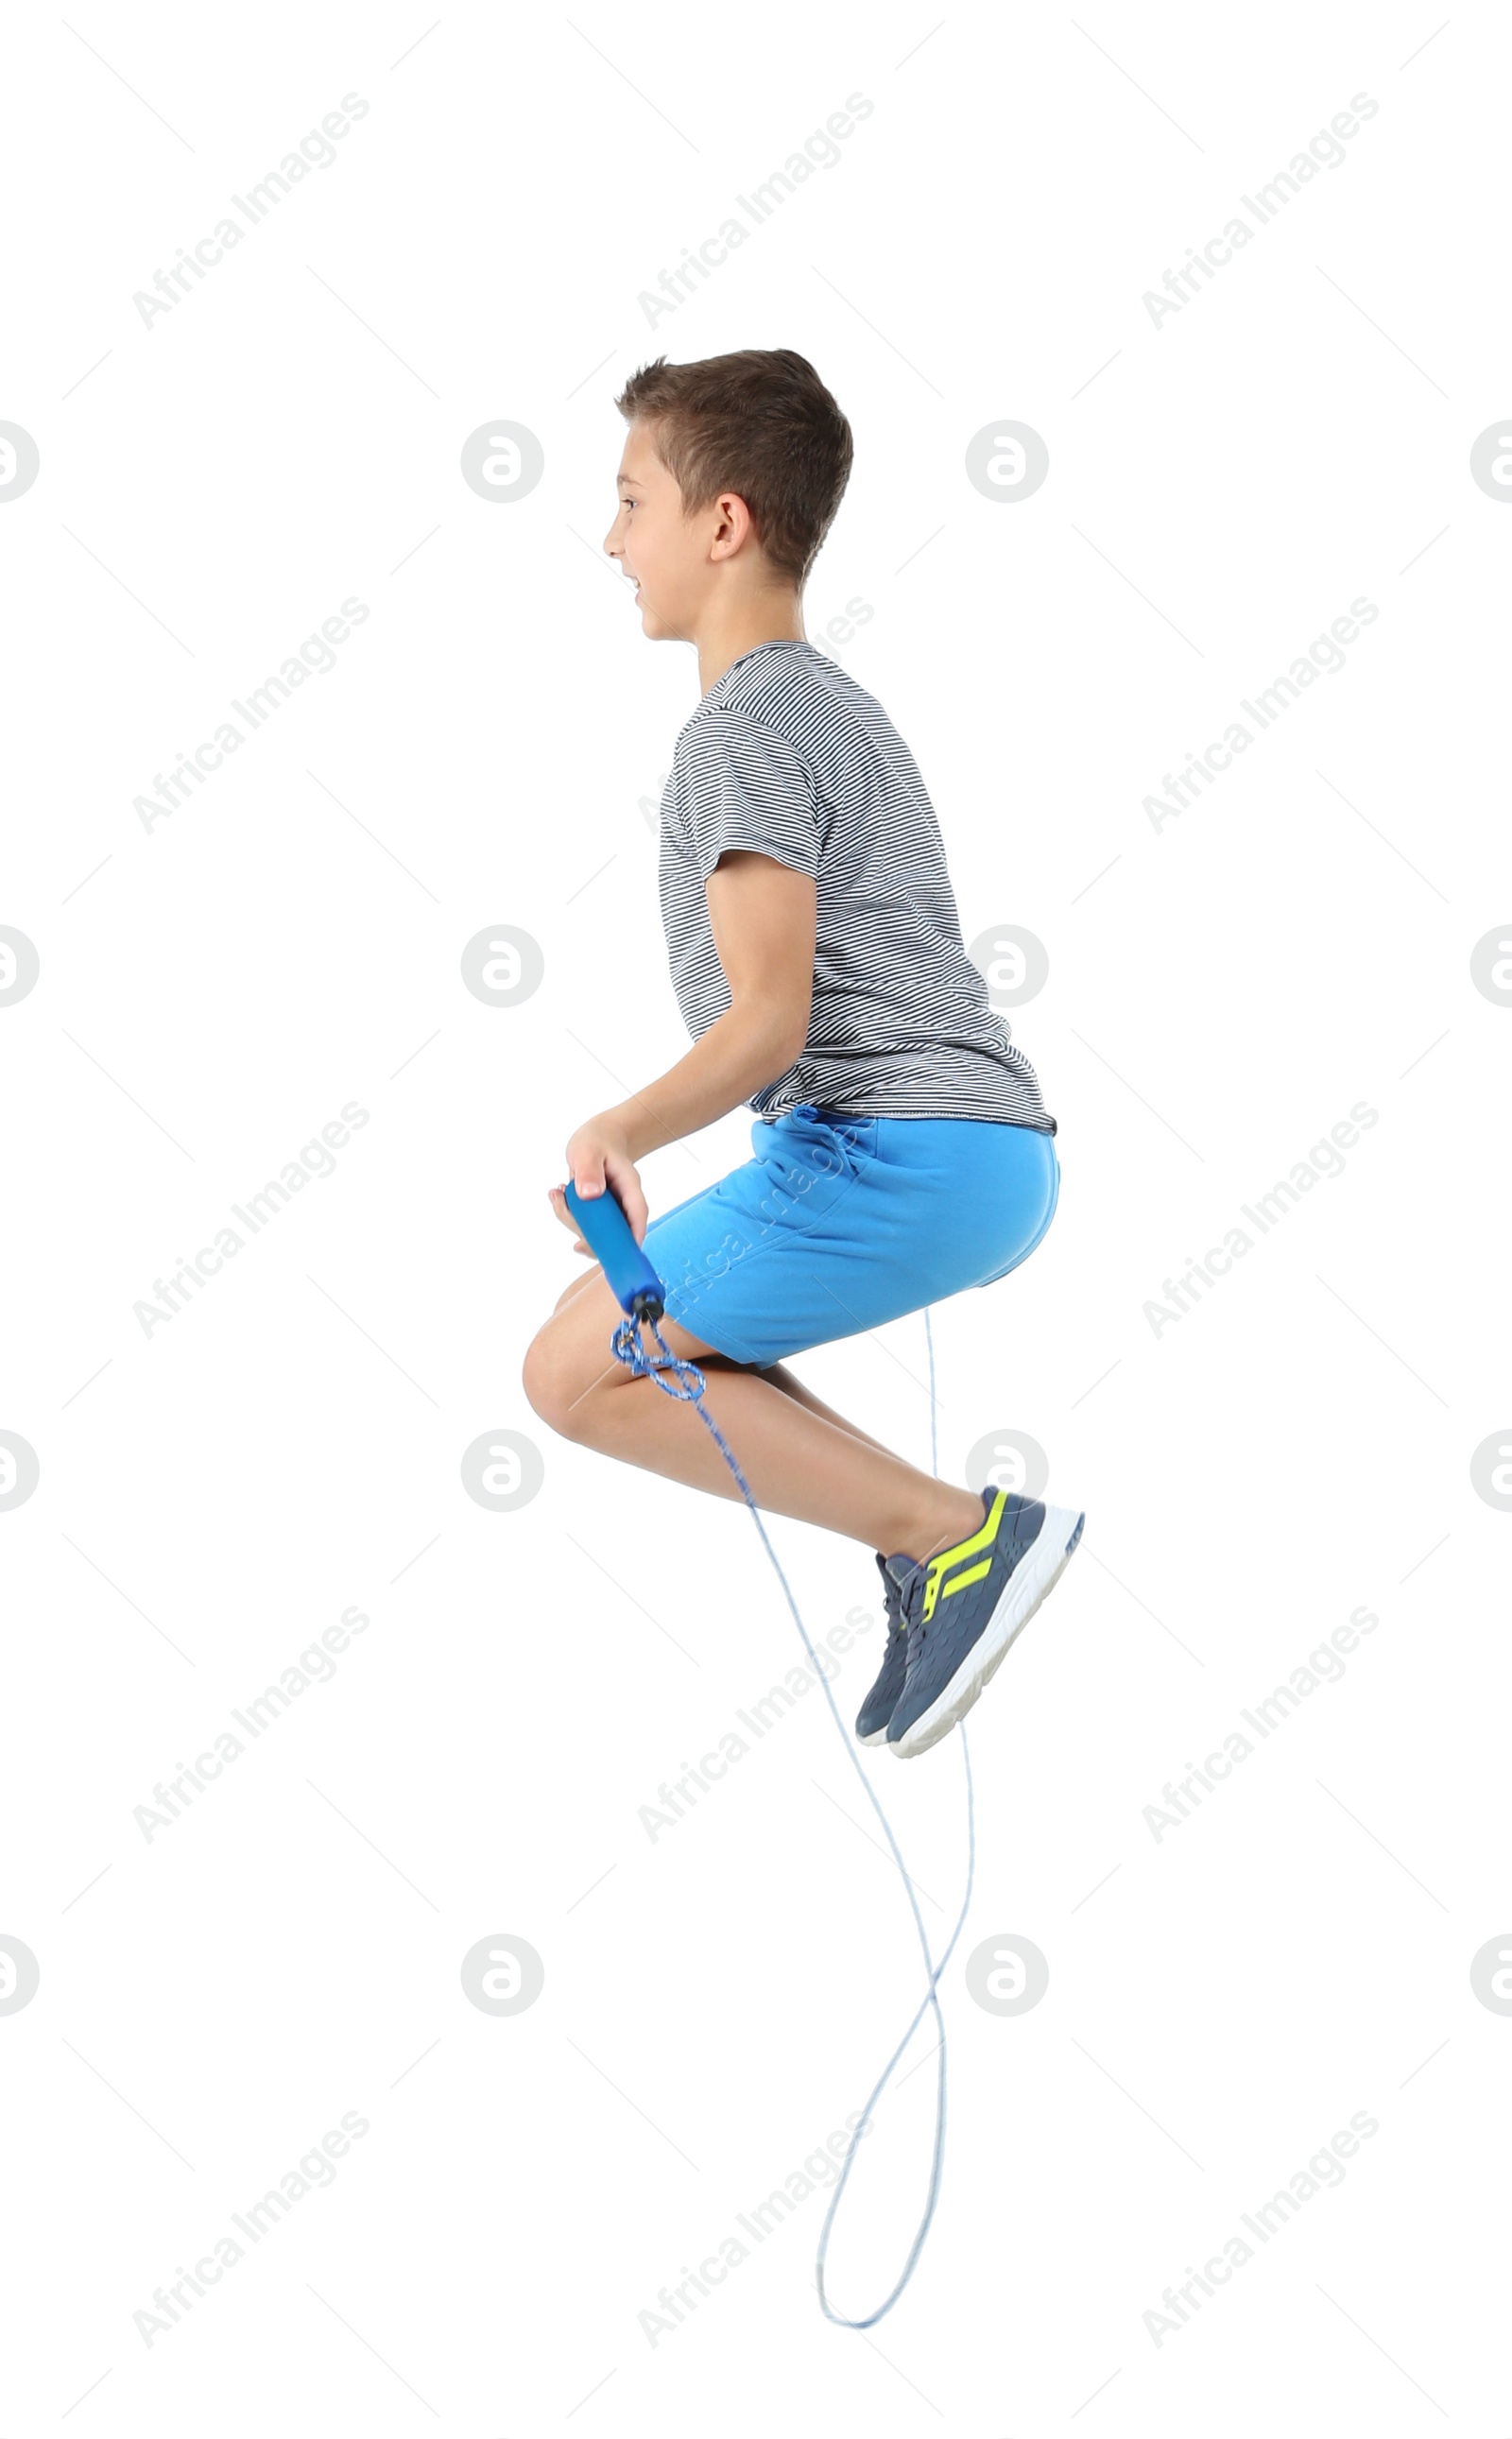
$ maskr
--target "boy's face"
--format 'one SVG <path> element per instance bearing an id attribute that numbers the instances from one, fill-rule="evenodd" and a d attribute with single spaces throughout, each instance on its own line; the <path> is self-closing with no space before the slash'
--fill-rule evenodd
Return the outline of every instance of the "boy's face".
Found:
<path id="1" fill-rule="evenodd" d="M 717 501 L 692 521 L 685 518 L 679 484 L 658 455 L 649 428 L 637 422 L 629 428 L 618 473 L 619 507 L 603 546 L 637 586 L 636 602 L 642 614 L 644 634 L 652 638 L 691 640 L 718 577 L 715 560 L 728 556 L 729 524 Z M 715 547 L 722 534 L 726 547 Z"/>

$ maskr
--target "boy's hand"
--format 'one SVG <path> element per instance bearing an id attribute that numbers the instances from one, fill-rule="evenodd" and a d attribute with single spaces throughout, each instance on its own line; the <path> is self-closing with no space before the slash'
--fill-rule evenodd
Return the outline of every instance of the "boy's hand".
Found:
<path id="1" fill-rule="evenodd" d="M 649 1221 L 649 1208 L 629 1149 L 626 1132 L 610 1114 L 592 1118 L 572 1133 L 564 1151 L 570 1179 L 585 1201 L 606 1191 L 606 1181 L 615 1190 L 637 1245 L 643 1240 Z M 591 1255 L 593 1250 L 586 1244 L 566 1203 L 564 1186 L 548 1188 L 548 1198 L 557 1216 L 574 1236 L 574 1249 Z"/>

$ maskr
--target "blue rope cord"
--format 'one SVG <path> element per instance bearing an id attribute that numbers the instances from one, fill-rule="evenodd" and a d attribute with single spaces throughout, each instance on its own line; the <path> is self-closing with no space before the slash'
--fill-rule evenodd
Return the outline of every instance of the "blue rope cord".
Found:
<path id="1" fill-rule="evenodd" d="M 664 1393 L 695 1405 L 737 1480 L 783 1589 L 813 1672 L 823 1687 L 836 1729 L 880 1822 L 900 1874 L 919 1939 L 928 1979 L 926 1993 L 864 2106 L 861 2126 L 869 2126 L 871 2112 L 928 2007 L 932 2007 L 939 2032 L 935 2133 L 925 2208 L 900 2274 L 884 2302 L 863 2319 L 851 2319 L 832 2308 L 826 2291 L 825 2266 L 831 2227 L 856 2155 L 855 2141 L 848 2150 L 823 2223 L 816 2254 L 815 2276 L 821 2307 L 831 2323 L 859 2331 L 873 2326 L 891 2309 L 912 2277 L 934 2214 L 943 2167 L 946 2118 L 946 2030 L 937 1994 L 937 1983 L 957 1943 L 969 1908 L 974 1874 L 975 1847 L 971 1771 L 964 1725 L 960 1736 L 966 1780 L 969 1855 L 966 1891 L 956 1926 L 937 1965 L 933 1962 L 916 1891 L 892 1828 L 845 1727 L 753 1496 L 734 1455 L 703 1402 L 705 1383 L 701 1368 L 671 1352 L 656 1321 L 649 1322 L 661 1354 L 648 1357 L 640 1337 L 641 1322 L 628 1318 L 616 1327 L 611 1342 L 613 1355 L 637 1376 L 649 1377 Z M 934 1357 L 928 1308 L 925 1316 L 930 1362 L 932 1471 L 938 1473 Z M 679 1377 L 676 1386 L 663 1376 L 669 1372 Z M 680 1385 L 684 1378 L 697 1387 Z"/>

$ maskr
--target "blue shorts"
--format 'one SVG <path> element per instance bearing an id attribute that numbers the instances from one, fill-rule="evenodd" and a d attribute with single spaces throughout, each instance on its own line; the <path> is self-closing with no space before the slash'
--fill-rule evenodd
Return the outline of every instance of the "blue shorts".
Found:
<path id="1" fill-rule="evenodd" d="M 1058 1197 L 1059 1165 L 1051 1134 L 1003 1121 L 860 1115 L 804 1104 L 771 1123 L 757 1119 L 752 1129 L 753 1160 L 649 1222 L 643 1249 L 664 1283 L 667 1314 L 720 1354 L 739 1363 L 767 1367 L 806 1349 L 881 1326 L 970 1287 L 990 1285 L 1026 1258 L 1048 1230 Z"/>

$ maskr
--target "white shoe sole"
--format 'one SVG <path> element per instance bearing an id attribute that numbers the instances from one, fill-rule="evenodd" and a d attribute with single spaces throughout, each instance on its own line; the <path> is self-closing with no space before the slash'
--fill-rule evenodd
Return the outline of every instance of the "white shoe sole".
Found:
<path id="1" fill-rule="evenodd" d="M 943 1738 L 972 1707 L 1016 1639 L 1059 1578 L 1079 1540 L 1085 1513 L 1047 1506 L 1039 1534 L 1009 1577 L 988 1624 L 935 1701 L 889 1748 L 899 1758 L 913 1758 Z"/>

